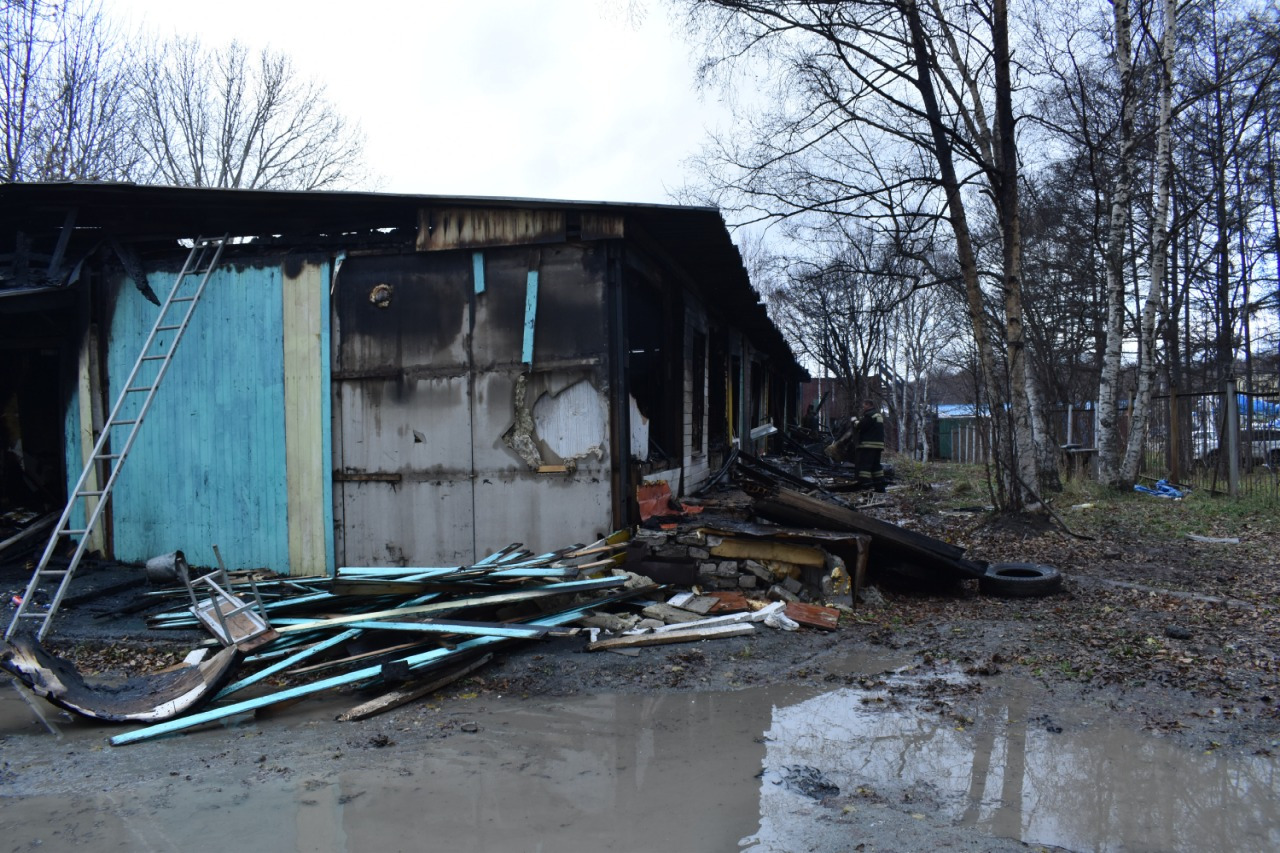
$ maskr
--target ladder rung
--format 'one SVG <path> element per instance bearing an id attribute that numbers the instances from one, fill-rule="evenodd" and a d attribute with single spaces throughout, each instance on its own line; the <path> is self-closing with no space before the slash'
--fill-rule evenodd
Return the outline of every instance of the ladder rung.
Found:
<path id="1" fill-rule="evenodd" d="M 32 611 L 23 610 L 15 615 L 18 618 L 45 618 L 48 616 L 48 612 Z"/>
<path id="2" fill-rule="evenodd" d="M 109 423 L 106 428 L 109 429 L 116 426 L 131 425 L 139 423 L 138 419 L 118 419 Z"/>
<path id="3" fill-rule="evenodd" d="M 105 460 L 121 458 L 123 454 L 99 454 L 94 457 L 94 459 L 99 460 Z"/>
<path id="4" fill-rule="evenodd" d="M 169 300 L 170 303 L 191 302 L 195 301 L 195 297 L 174 297 Z"/>
<path id="5" fill-rule="evenodd" d="M 162 355 L 155 355 L 143 356 L 141 360 L 144 361 L 158 360 L 162 360 L 168 358 L 168 354 L 164 354 Z"/>
<path id="6" fill-rule="evenodd" d="M 100 496 L 105 494 L 105 491 L 101 490 L 83 490 L 76 493 L 77 497 Z"/>
<path id="7" fill-rule="evenodd" d="M 184 327 L 180 324 L 176 325 L 170 325 L 160 326 L 156 327 L 156 331 L 163 331 L 176 330 Z"/>
<path id="8" fill-rule="evenodd" d="M 126 389 L 126 393 L 147 392 L 152 391 L 157 386 L 153 385 L 151 386 L 137 386 Z"/>
<path id="9" fill-rule="evenodd" d="M 45 569 L 38 572 L 38 575 L 42 577 L 61 577 L 68 574 L 70 570 L 64 569 Z"/>
<path id="10" fill-rule="evenodd" d="M 87 529 L 67 529 L 62 532 L 65 536 L 83 535 L 89 532 Z"/>

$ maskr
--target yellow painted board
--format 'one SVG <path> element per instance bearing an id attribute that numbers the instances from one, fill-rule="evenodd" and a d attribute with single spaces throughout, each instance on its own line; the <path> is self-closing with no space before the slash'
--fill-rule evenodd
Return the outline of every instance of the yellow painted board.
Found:
<path id="1" fill-rule="evenodd" d="M 765 540 L 726 538 L 719 544 L 709 548 L 711 555 L 727 559 L 750 559 L 760 561 L 778 561 L 820 567 L 825 564 L 825 555 L 822 550 L 806 546 Z"/>

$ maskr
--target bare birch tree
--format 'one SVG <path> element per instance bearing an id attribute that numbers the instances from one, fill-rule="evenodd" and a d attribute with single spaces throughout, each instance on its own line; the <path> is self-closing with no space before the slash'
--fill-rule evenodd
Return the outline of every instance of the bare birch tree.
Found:
<path id="1" fill-rule="evenodd" d="M 362 162 L 363 137 L 359 129 L 329 101 L 322 83 L 300 77 L 288 56 L 266 49 L 253 54 L 236 41 L 223 48 L 208 49 L 197 40 L 180 38 L 150 49 L 141 62 L 135 85 L 138 134 L 147 180 L 174 185 L 311 190 L 350 186 L 364 176 Z"/>
<path id="2" fill-rule="evenodd" d="M 1134 125 L 1138 104 L 1138 96 L 1134 82 L 1132 19 L 1128 0 L 1113 0 L 1115 70 L 1120 86 L 1120 116 L 1118 166 L 1111 197 L 1106 257 L 1106 281 L 1105 344 L 1099 381 L 1097 416 L 1098 420 L 1097 444 L 1100 480 L 1119 486 L 1121 451 L 1119 425 L 1120 376 L 1125 325 L 1125 251 L 1133 186 L 1136 143 Z"/>
<path id="3" fill-rule="evenodd" d="M 1023 320 L 1017 154 L 1007 13 L 1003 0 L 988 7 L 937 0 L 857 0 L 840 4 L 814 0 L 685 0 L 704 36 L 708 70 L 729 69 L 738 58 L 757 57 L 779 75 L 776 99 L 746 130 L 749 146 L 724 138 L 710 157 L 707 170 L 722 205 L 736 208 L 744 218 L 797 218 L 815 215 L 855 220 L 892 234 L 905 211 L 947 223 L 986 391 L 997 417 L 997 503 L 1006 508 L 1021 508 L 1036 483 L 1037 473 Z M 994 272 L 979 258 L 973 235 L 971 207 L 986 205 L 991 198 L 1000 232 L 1000 259 Z M 987 275 L 996 282 L 1003 353 L 998 357 L 988 315 Z"/>
<path id="4" fill-rule="evenodd" d="M 1151 411 L 1151 400 L 1156 374 L 1157 314 L 1163 304 L 1163 287 L 1169 239 L 1168 221 L 1172 184 L 1172 132 L 1175 47 L 1177 43 L 1177 20 L 1174 0 L 1162 0 L 1163 27 L 1159 50 L 1158 115 L 1156 124 L 1155 200 L 1150 231 L 1150 249 L 1147 262 L 1148 287 L 1139 330 L 1139 355 L 1138 386 L 1132 409 L 1129 435 L 1122 463 L 1111 482 L 1126 485 L 1136 482 Z"/>

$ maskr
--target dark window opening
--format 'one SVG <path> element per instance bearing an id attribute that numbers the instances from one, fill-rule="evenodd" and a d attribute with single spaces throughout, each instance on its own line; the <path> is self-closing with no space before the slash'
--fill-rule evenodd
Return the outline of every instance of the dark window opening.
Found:
<path id="1" fill-rule="evenodd" d="M 731 411 L 731 436 L 740 439 L 742 434 L 741 414 L 744 408 L 741 396 L 743 392 L 742 371 L 742 362 L 740 356 L 733 356 L 731 362 L 730 386 L 729 393 L 732 395 L 730 399 Z"/>
<path id="2" fill-rule="evenodd" d="M 722 333 L 713 332 L 710 337 L 708 360 L 708 383 L 707 404 L 709 414 L 707 428 L 707 442 L 710 450 L 715 451 L 728 446 L 729 413 L 727 406 L 727 390 L 728 376 L 724 337 Z"/>
<path id="3" fill-rule="evenodd" d="M 682 447 L 681 434 L 683 407 L 683 315 L 679 310 L 678 299 L 658 288 L 633 278 L 625 292 L 627 359 L 627 385 L 642 416 L 648 420 L 649 447 L 647 460 L 656 468 L 666 467 L 679 459 Z"/>
<path id="4" fill-rule="evenodd" d="M 750 367 L 750 377 L 751 389 L 748 401 L 749 421 L 749 430 L 763 424 L 767 416 L 766 412 L 767 404 L 765 397 L 765 376 L 760 364 L 753 362 Z"/>

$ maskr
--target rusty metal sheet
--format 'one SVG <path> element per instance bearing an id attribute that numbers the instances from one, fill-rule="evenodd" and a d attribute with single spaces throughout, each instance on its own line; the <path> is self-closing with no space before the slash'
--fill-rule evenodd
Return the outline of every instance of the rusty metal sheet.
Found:
<path id="1" fill-rule="evenodd" d="M 528 209 L 499 209 L 456 207 L 425 207 L 420 210 L 417 249 L 424 252 L 465 248 L 475 248 L 562 242 L 566 237 L 566 213 L 562 210 Z"/>

